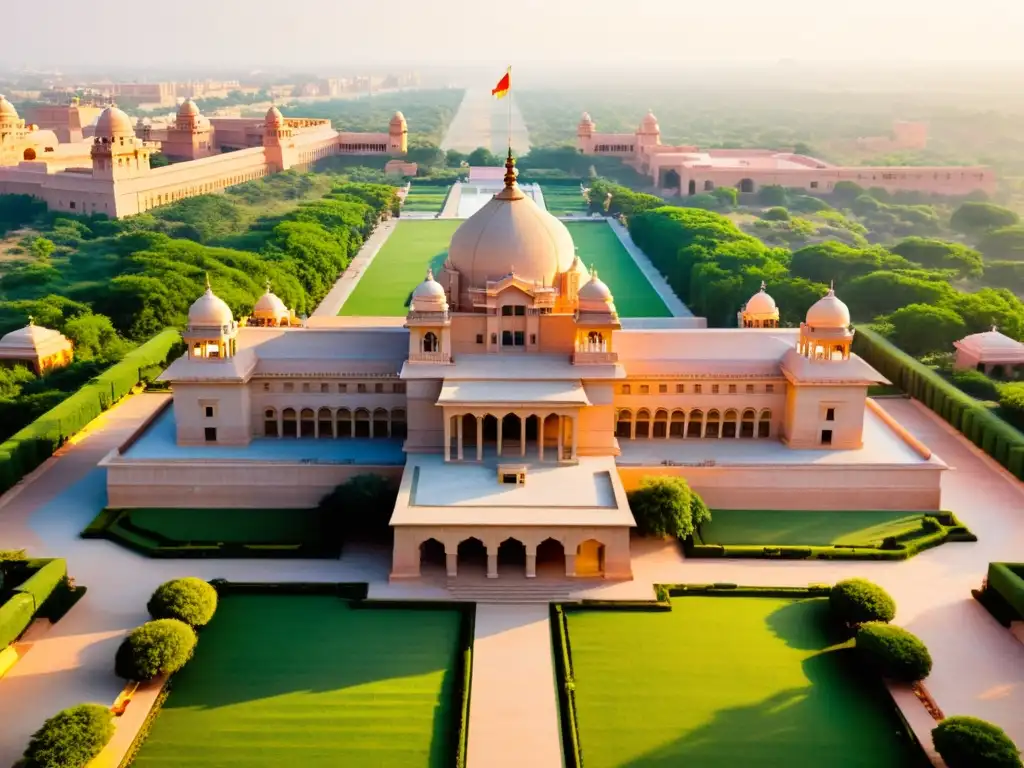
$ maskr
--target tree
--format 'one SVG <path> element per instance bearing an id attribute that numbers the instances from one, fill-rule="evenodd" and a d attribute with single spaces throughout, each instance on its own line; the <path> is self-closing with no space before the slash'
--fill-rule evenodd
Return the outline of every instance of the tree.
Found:
<path id="1" fill-rule="evenodd" d="M 710 520 L 710 513 L 703 501 L 691 490 L 685 479 L 671 476 L 653 476 L 643 478 L 639 486 L 628 494 L 629 506 L 636 520 L 638 532 L 647 536 L 684 538 L 691 536 L 699 525 Z"/>
<path id="2" fill-rule="evenodd" d="M 44 259 L 49 257 L 55 249 L 54 243 L 50 240 L 44 237 L 37 237 L 33 239 L 30 247 L 30 251 L 33 256 L 39 259 Z"/>
<path id="3" fill-rule="evenodd" d="M 760 188 L 757 193 L 757 200 L 759 204 L 766 206 L 780 206 L 785 207 L 788 203 L 788 194 L 785 188 L 778 185 L 767 185 Z"/>
<path id="4" fill-rule="evenodd" d="M 788 221 L 791 219 L 789 211 L 784 207 L 776 206 L 767 209 L 761 213 L 761 218 L 770 221 Z"/>
<path id="5" fill-rule="evenodd" d="M 503 159 L 499 157 L 486 148 L 482 147 L 478 147 L 469 154 L 466 160 L 470 166 L 499 166 L 503 165 Z"/>
<path id="6" fill-rule="evenodd" d="M 996 260 L 1019 261 L 1024 260 L 1024 225 L 1014 225 L 987 231 L 980 237 L 978 248 L 987 260 Z"/>
<path id="7" fill-rule="evenodd" d="M 170 674 L 182 668 L 192 656 L 197 640 L 195 632 L 189 625 L 176 619 L 160 619 L 148 622 L 134 629 L 124 640 L 116 652 L 115 661 L 115 673 L 124 679 L 142 682 L 150 680 L 162 674 Z"/>
<path id="8" fill-rule="evenodd" d="M 126 350 L 126 345 L 117 333 L 109 317 L 90 313 L 85 313 L 67 320 L 63 325 L 63 332 L 74 344 L 75 359 L 108 358 L 119 357 Z"/>
<path id="9" fill-rule="evenodd" d="M 926 279 L 913 272 L 891 271 L 877 271 L 855 278 L 843 287 L 842 299 L 849 305 L 854 320 L 871 320 L 880 315 L 888 314 L 910 304 L 937 305 L 957 292 L 944 280 Z"/>
<path id="10" fill-rule="evenodd" d="M 49 718 L 32 737 L 24 755 L 24 760 L 18 765 L 22 768 L 85 768 L 103 749 L 111 739 L 115 730 L 112 714 L 108 707 L 97 704 L 82 704 L 64 710 Z"/>
<path id="11" fill-rule="evenodd" d="M 950 225 L 954 230 L 971 235 L 977 235 L 989 231 L 1017 224 L 1020 219 L 1019 215 L 1010 209 L 992 203 L 969 201 L 961 204 L 952 215 Z"/>
<path id="12" fill-rule="evenodd" d="M 955 269 L 960 277 L 975 277 L 981 275 L 983 268 L 982 256 L 979 252 L 962 244 L 917 236 L 906 238 L 891 248 L 892 252 L 925 268 L 942 269 Z"/>
<path id="13" fill-rule="evenodd" d="M 389 480 L 374 474 L 362 474 L 354 477 L 337 487 L 320 501 L 319 508 L 328 512 L 340 535 L 345 537 L 362 536 L 378 539 L 390 537 L 391 531 L 389 524 L 397 498 L 397 490 Z"/>
<path id="14" fill-rule="evenodd" d="M 737 204 L 738 196 L 738 190 L 734 187 L 716 187 L 710 194 L 717 198 L 724 207 L 734 208 Z"/>
<path id="15" fill-rule="evenodd" d="M 830 592 L 829 605 L 833 618 L 839 622 L 847 625 L 858 626 L 867 622 L 890 622 L 895 616 L 896 608 L 894 600 L 882 587 L 863 579 L 849 579 L 836 583 Z"/>
<path id="16" fill-rule="evenodd" d="M 931 731 L 934 748 L 949 768 L 1021 768 L 1022 764 L 1019 750 L 1003 729 L 989 722 L 969 716 L 956 716 L 946 718 Z"/>
<path id="17" fill-rule="evenodd" d="M 966 336 L 966 325 L 963 319 L 955 310 L 922 304 L 912 304 L 901 308 L 884 318 L 886 334 L 893 343 L 908 354 L 919 356 L 931 353 L 951 351 L 953 342 Z"/>
<path id="18" fill-rule="evenodd" d="M 842 180 L 835 183 L 833 187 L 832 194 L 833 198 L 838 202 L 848 204 L 864 193 L 864 189 L 854 182 Z"/>
<path id="19" fill-rule="evenodd" d="M 216 612 L 218 597 L 216 589 L 209 583 L 196 577 L 184 577 L 165 582 L 156 589 L 146 607 L 153 619 L 177 619 L 195 628 L 207 625 Z"/>

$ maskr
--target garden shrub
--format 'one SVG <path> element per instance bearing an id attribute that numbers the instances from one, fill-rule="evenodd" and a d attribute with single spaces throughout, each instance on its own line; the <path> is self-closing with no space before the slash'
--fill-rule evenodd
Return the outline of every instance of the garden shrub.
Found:
<path id="1" fill-rule="evenodd" d="M 858 625 L 868 622 L 889 622 L 895 617 L 896 608 L 894 600 L 882 587 L 863 579 L 848 579 L 837 583 L 832 589 L 829 597 L 830 609 L 835 619 L 849 625 Z"/>
<path id="2" fill-rule="evenodd" d="M 986 581 L 988 590 L 996 591 L 1014 611 L 1018 620 L 1024 619 L 1024 564 L 1016 563 L 1004 563 L 994 562 L 989 564 Z"/>
<path id="3" fill-rule="evenodd" d="M 111 712 L 108 708 L 97 704 L 82 704 L 64 710 L 45 721 L 41 728 L 32 736 L 21 764 L 22 768 L 83 768 L 98 755 L 111 739 L 115 730 Z"/>
<path id="4" fill-rule="evenodd" d="M 30 595 L 22 594 L 15 594 L 0 606 L 0 651 L 20 636 L 33 620 L 35 612 L 34 602 Z"/>
<path id="5" fill-rule="evenodd" d="M 58 558 L 47 562 L 22 584 L 15 588 L 15 592 L 26 594 L 34 600 L 34 610 L 38 611 L 53 592 L 67 577 L 66 560 Z"/>
<path id="6" fill-rule="evenodd" d="M 983 400 L 994 401 L 999 401 L 999 387 L 997 383 L 980 371 L 972 369 L 954 370 L 951 375 L 953 382 L 964 392 L 972 396 Z"/>
<path id="7" fill-rule="evenodd" d="M 932 667 L 932 659 L 926 646 L 917 636 L 900 627 L 880 622 L 868 622 L 859 627 L 856 637 L 856 648 L 863 662 L 870 668 L 884 677 L 908 683 L 922 680 L 929 675 Z"/>
<path id="8" fill-rule="evenodd" d="M 217 591 L 208 582 L 196 577 L 184 577 L 164 583 L 156 589 L 146 607 L 153 619 L 178 619 L 194 628 L 205 626 L 212 619 L 217 607 Z"/>
<path id="9" fill-rule="evenodd" d="M 642 479 L 638 487 L 627 494 L 629 506 L 636 520 L 638 532 L 644 535 L 659 537 L 672 536 L 678 538 L 685 538 L 693 535 L 699 525 L 710 520 L 710 513 L 707 507 L 691 489 L 684 478 L 669 476 L 647 476 Z"/>
<path id="10" fill-rule="evenodd" d="M 989 722 L 969 716 L 948 717 L 932 730 L 932 738 L 934 747 L 949 768 L 1021 768 L 1022 764 L 1018 749 L 1003 729 Z"/>
<path id="11" fill-rule="evenodd" d="M 194 630 L 187 624 L 176 619 L 158 619 L 138 627 L 127 636 L 118 649 L 115 659 L 115 671 L 117 675 L 129 680 L 142 681 L 150 680 L 161 674 L 170 674 L 182 668 L 192 656 L 197 640 Z"/>

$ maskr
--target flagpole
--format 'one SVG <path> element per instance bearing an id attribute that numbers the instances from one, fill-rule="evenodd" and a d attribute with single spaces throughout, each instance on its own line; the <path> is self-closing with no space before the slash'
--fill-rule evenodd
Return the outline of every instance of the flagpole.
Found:
<path id="1" fill-rule="evenodd" d="M 511 90 L 511 83 L 510 79 L 511 69 L 510 65 L 508 69 L 509 81 L 509 90 L 508 97 L 509 95 L 508 112 L 508 144 L 509 152 L 511 155 L 512 127 L 512 100 L 513 96 Z"/>

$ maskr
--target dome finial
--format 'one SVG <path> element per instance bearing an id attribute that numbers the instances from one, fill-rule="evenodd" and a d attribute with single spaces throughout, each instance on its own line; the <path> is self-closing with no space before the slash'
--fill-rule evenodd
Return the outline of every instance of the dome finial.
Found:
<path id="1" fill-rule="evenodd" d="M 511 147 L 509 147 L 505 165 L 506 172 L 504 176 L 504 181 L 506 188 L 512 188 L 516 183 L 515 159 L 513 157 Z"/>
<path id="2" fill-rule="evenodd" d="M 34 316 L 29 314 L 28 319 L 28 325 L 33 327 L 34 323 Z"/>
<path id="3" fill-rule="evenodd" d="M 271 282 L 268 277 L 265 281 L 265 289 L 267 294 L 271 293 Z"/>
<path id="4" fill-rule="evenodd" d="M 205 283 L 206 289 L 208 292 L 212 292 L 212 289 L 210 280 L 208 272 L 206 272 L 205 275 Z"/>
<path id="5" fill-rule="evenodd" d="M 432 267 L 428 266 L 428 269 L 426 275 L 426 281 L 434 281 L 434 276 L 433 272 Z"/>
<path id="6" fill-rule="evenodd" d="M 763 279 L 761 282 L 760 289 L 761 292 L 766 292 L 766 283 Z"/>
<path id="7" fill-rule="evenodd" d="M 833 278 L 830 282 L 829 294 L 834 296 L 834 280 Z"/>

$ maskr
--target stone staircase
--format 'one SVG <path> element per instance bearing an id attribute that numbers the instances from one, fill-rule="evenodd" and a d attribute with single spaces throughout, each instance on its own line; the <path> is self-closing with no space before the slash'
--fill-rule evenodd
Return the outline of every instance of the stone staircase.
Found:
<path id="1" fill-rule="evenodd" d="M 577 581 L 538 579 L 503 579 L 485 580 L 456 578 L 447 581 L 447 590 L 452 600 L 482 603 L 534 603 L 575 602 L 571 595 L 587 586 Z"/>

